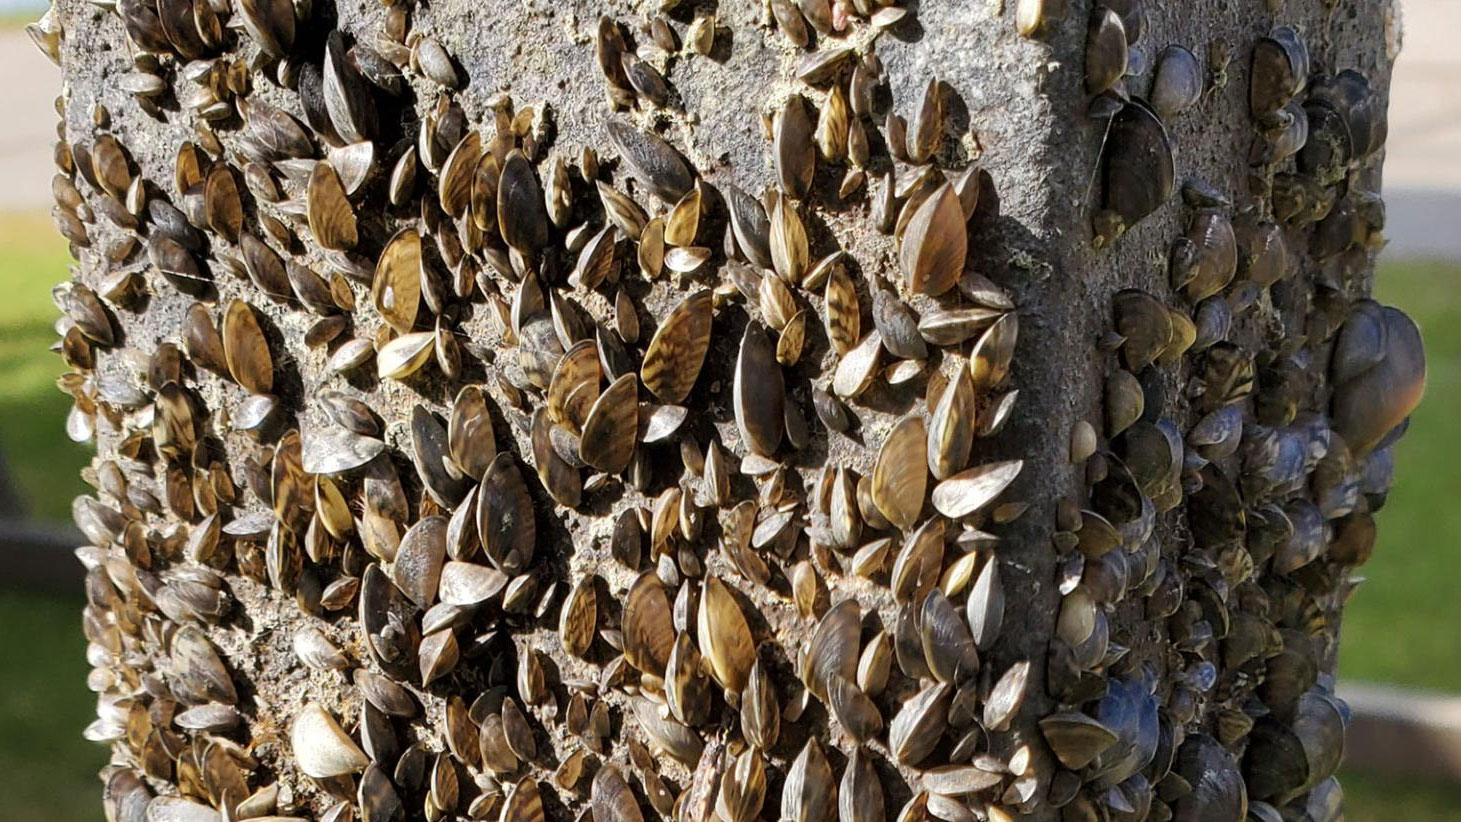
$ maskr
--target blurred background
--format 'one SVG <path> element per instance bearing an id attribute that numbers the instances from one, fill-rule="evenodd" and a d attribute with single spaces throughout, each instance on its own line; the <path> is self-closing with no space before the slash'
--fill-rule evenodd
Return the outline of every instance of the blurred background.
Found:
<path id="1" fill-rule="evenodd" d="M 1461 402 L 1461 92 L 1461 0 L 1402 0 L 1405 43 L 1394 72 L 1384 190 L 1390 243 L 1381 260 L 1376 296 L 1409 312 L 1424 329 L 1429 365 L 1429 391 L 1397 453 L 1397 482 L 1380 520 L 1380 542 L 1346 613 L 1340 669 L 1342 693 L 1355 711 L 1342 778 L 1350 820 L 1461 820 L 1461 592 L 1452 589 L 1461 577 L 1461 436 L 1454 403 Z M 81 739 L 81 731 L 94 716 L 80 627 L 80 566 L 70 555 L 69 501 L 85 489 L 76 475 L 89 450 L 66 440 L 62 425 L 70 401 L 54 387 L 61 360 L 49 352 L 55 311 L 48 292 L 72 262 L 49 217 L 55 99 L 61 76 L 21 31 L 45 9 L 35 0 L 0 0 L 0 76 L 12 78 L 0 86 L 0 425 L 0 819 L 18 822 L 101 819 L 97 773 L 106 751 Z"/>

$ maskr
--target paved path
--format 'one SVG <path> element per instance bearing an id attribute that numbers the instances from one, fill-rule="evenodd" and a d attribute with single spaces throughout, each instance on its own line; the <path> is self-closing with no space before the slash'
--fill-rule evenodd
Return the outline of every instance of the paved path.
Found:
<path id="1" fill-rule="evenodd" d="M 61 71 L 37 49 L 23 30 L 0 30 L 0 76 L 8 79 L 0 85 L 0 169 L 0 210 L 49 209 L 51 205 L 50 182 L 53 172 L 53 144 L 56 138 L 56 116 L 53 103 L 61 88 Z"/>
<path id="2" fill-rule="evenodd" d="M 1394 257 L 1440 257 L 1461 260 L 1461 46 L 1461 0 L 1401 0 L 1403 46 L 1394 71 L 1390 101 L 1384 194 L 1387 205 L 1388 254 Z"/>
<path id="3" fill-rule="evenodd" d="M 1394 70 L 1389 113 L 1385 184 L 1388 189 L 1437 189 L 1461 192 L 1461 89 L 1461 3 L 1456 0 L 1401 0 L 1403 35 L 1403 46 Z"/>
<path id="4" fill-rule="evenodd" d="M 1346 735 L 1344 756 L 1346 764 L 1363 770 L 1425 778 L 1461 781 L 1461 696 L 1423 692 L 1370 683 L 1347 682 L 1338 685 L 1338 693 L 1350 706 L 1352 717 Z"/>

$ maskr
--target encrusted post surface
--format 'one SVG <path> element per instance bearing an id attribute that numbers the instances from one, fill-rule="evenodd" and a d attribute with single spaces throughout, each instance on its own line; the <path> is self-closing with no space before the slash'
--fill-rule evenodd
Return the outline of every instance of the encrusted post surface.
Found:
<path id="1" fill-rule="evenodd" d="M 100 717 L 87 734 L 114 747 L 105 797 L 116 818 L 191 818 L 206 805 L 242 816 L 594 818 L 822 818 L 838 800 L 842 819 L 1008 817 L 1236 819 L 1303 807 L 1316 820 L 1337 814 L 1343 707 L 1329 692 L 1347 571 L 1366 557 L 1389 475 L 1389 448 L 1423 385 L 1424 364 L 1409 320 L 1365 301 L 1384 217 L 1377 191 L 1394 23 L 1390 4 L 1315 3 L 1036 3 L 625 5 L 438 2 L 432 5 L 125 3 L 111 8 L 63 0 L 33 32 L 67 71 L 56 217 L 79 259 L 73 286 L 61 290 L 72 436 L 96 438 L 95 497 L 78 501 Z"/>

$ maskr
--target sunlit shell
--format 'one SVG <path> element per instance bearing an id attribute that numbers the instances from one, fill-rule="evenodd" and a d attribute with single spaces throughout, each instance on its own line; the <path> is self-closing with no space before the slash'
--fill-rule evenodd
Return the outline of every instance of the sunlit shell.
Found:
<path id="1" fill-rule="evenodd" d="M 770 215 L 769 242 L 770 257 L 776 274 L 787 283 L 797 284 L 801 282 L 809 264 L 809 244 L 804 224 L 793 203 L 786 197 L 778 197 Z"/>
<path id="2" fill-rule="evenodd" d="M 646 351 L 641 371 L 641 377 L 646 388 L 664 403 L 681 404 L 695 383 L 709 347 L 711 325 L 712 299 L 709 291 L 699 291 L 686 298 L 662 321 Z"/>
<path id="3" fill-rule="evenodd" d="M 674 246 L 693 246 L 698 230 L 702 207 L 701 202 L 702 198 L 700 187 L 695 187 L 678 200 L 665 220 L 665 241 Z"/>
<path id="4" fill-rule="evenodd" d="M 638 376 L 630 372 L 615 380 L 597 399 L 585 418 L 578 451 L 585 463 L 611 473 L 616 473 L 625 469 L 633 457 L 639 425 Z"/>
<path id="5" fill-rule="evenodd" d="M 965 470 L 939 483 L 932 493 L 932 504 L 944 515 L 956 519 L 978 511 L 990 503 L 1018 476 L 1024 464 L 1019 460 L 986 464 Z"/>
<path id="6" fill-rule="evenodd" d="M 993 647 L 1002 629 L 1005 606 L 1005 595 L 999 572 L 999 562 L 991 556 L 985 562 L 970 591 L 966 607 L 969 627 L 977 649 L 988 650 Z"/>
<path id="7" fill-rule="evenodd" d="M 854 683 L 838 674 L 832 674 L 828 680 L 828 702 L 831 712 L 848 736 L 858 743 L 866 742 L 879 732 L 883 726 L 881 715 L 872 700 Z"/>
<path id="8" fill-rule="evenodd" d="M 740 754 L 722 776 L 720 790 L 716 800 L 716 811 L 719 818 L 732 822 L 749 822 L 759 818 L 766 791 L 766 772 L 763 758 L 757 749 L 751 748 Z"/>
<path id="9" fill-rule="evenodd" d="M 925 659 L 935 678 L 941 681 L 960 683 L 973 676 L 979 668 L 979 659 L 973 638 L 961 615 L 940 589 L 935 587 L 923 599 L 920 616 L 921 636 Z"/>
<path id="10" fill-rule="evenodd" d="M 567 460 L 554 445 L 553 432 L 557 430 L 549 418 L 548 410 L 540 408 L 533 413 L 530 436 L 534 463 L 538 478 L 553 499 L 559 504 L 574 508 L 580 504 L 583 487 L 578 467 Z"/>
<path id="11" fill-rule="evenodd" d="M 214 166 L 207 177 L 204 194 L 205 212 L 209 226 L 230 241 L 236 241 L 242 228 L 244 216 L 235 178 L 225 165 Z"/>
<path id="12" fill-rule="evenodd" d="M 694 175 L 688 165 L 676 150 L 657 135 L 645 132 L 616 117 L 606 122 L 606 130 L 615 148 L 634 171 L 663 201 L 672 202 L 686 195 L 694 185 Z"/>
<path id="13" fill-rule="evenodd" d="M 828 682 L 835 675 L 850 680 L 855 679 L 858 659 L 861 611 L 856 601 L 848 599 L 834 605 L 822 618 L 811 636 L 801 672 L 802 679 L 812 693 L 825 701 L 828 697 Z"/>
<path id="14" fill-rule="evenodd" d="M 598 770 L 593 779 L 590 798 L 594 822 L 641 822 L 643 818 L 636 798 L 616 765 L 607 763 Z"/>
<path id="15" fill-rule="evenodd" d="M 184 625 L 172 639 L 169 660 L 173 675 L 170 679 L 179 699 L 190 704 L 217 702 L 229 705 L 237 704 L 238 699 L 237 688 L 219 656 L 217 650 L 201 629 L 194 625 Z"/>
<path id="16" fill-rule="evenodd" d="M 312 474 L 328 475 L 341 473 L 360 468 L 385 451 L 387 444 L 376 438 L 367 436 L 341 426 L 325 425 L 315 428 L 305 428 L 302 435 L 302 457 L 304 470 Z"/>
<path id="17" fill-rule="evenodd" d="M 580 340 L 567 350 L 558 360 L 549 383 L 546 398 L 546 409 L 558 423 L 568 426 L 575 434 L 581 429 L 589 413 L 600 394 L 601 366 L 596 345 L 592 340 Z"/>
<path id="18" fill-rule="evenodd" d="M 430 331 L 405 334 L 390 341 L 377 352 L 377 372 L 382 378 L 403 379 L 421 368 L 431 358 L 436 336 Z"/>
<path id="19" fill-rule="evenodd" d="M 848 142 L 849 110 L 846 96 L 840 85 L 834 85 L 819 113 L 814 135 L 814 139 L 822 159 L 830 163 L 835 163 L 844 159 L 848 151 Z"/>
<path id="20" fill-rule="evenodd" d="M 241 0 L 239 8 L 244 28 L 261 49 L 275 57 L 283 57 L 293 45 L 296 26 L 295 16 L 289 4 L 278 0 Z"/>
<path id="21" fill-rule="evenodd" d="M 727 690 L 738 692 L 743 689 L 755 658 L 754 647 L 750 630 L 734 596 L 726 585 L 714 576 L 707 580 L 701 597 L 697 619 L 697 639 L 714 676 Z"/>
<path id="22" fill-rule="evenodd" d="M 808 312 L 804 309 L 793 315 L 782 329 L 778 337 L 776 347 L 776 359 L 782 366 L 794 366 L 800 359 L 806 340 L 807 316 Z M 801 447 L 796 441 L 792 436 L 793 442 L 794 447 Z M 792 409 L 789 405 L 788 412 Z M 787 435 L 791 437 L 789 430 Z"/>
<path id="23" fill-rule="evenodd" d="M 837 396 L 845 398 L 855 398 L 868 388 L 875 376 L 882 348 L 881 336 L 876 330 L 866 336 L 839 361 L 832 380 L 832 389 Z"/>
<path id="24" fill-rule="evenodd" d="M 684 764 L 695 765 L 703 749 L 703 742 L 695 731 L 669 717 L 662 715 L 654 703 L 646 699 L 640 698 L 633 701 L 633 714 L 639 726 L 650 740 L 654 748 Z"/>
<path id="25" fill-rule="evenodd" d="M 976 398 L 973 380 L 967 369 L 960 367 L 951 379 L 938 400 L 929 422 L 926 453 L 928 468 L 937 480 L 944 480 L 962 470 L 968 461 L 976 426 Z"/>
<path id="26" fill-rule="evenodd" d="M 874 502 L 890 522 L 905 530 L 912 527 L 922 509 L 927 485 L 927 467 L 925 453 L 927 446 L 927 437 L 924 419 L 920 416 L 909 416 L 899 421 L 887 435 L 879 452 L 872 476 L 872 493 Z"/>
<path id="27" fill-rule="evenodd" d="M 448 561 L 443 566 L 439 577 L 438 596 L 443 604 L 458 606 L 473 606 L 497 596 L 508 584 L 507 576 L 494 568 L 470 562 Z"/>
<path id="28" fill-rule="evenodd" d="M 839 819 L 848 822 L 875 822 L 886 819 L 885 810 L 885 794 L 877 772 L 864 748 L 858 747 L 853 752 L 846 765 L 838 792 Z"/>
<path id="29" fill-rule="evenodd" d="M 224 352 L 229 372 L 238 383 L 247 390 L 257 394 L 268 394 L 272 388 L 274 375 L 272 358 L 267 341 L 252 308 L 246 303 L 236 299 L 230 301 L 225 309 L 222 326 L 222 336 Z"/>
<path id="30" fill-rule="evenodd" d="M 419 306 L 423 273 L 420 235 L 413 229 L 403 229 L 388 242 L 377 263 L 371 289 L 372 304 L 390 326 L 404 334 L 412 331 Z"/>
<path id="31" fill-rule="evenodd" d="M 451 456 L 456 466 L 468 476 L 479 479 L 485 472 L 496 452 L 495 438 L 492 420 L 484 393 L 479 386 L 463 386 L 454 401 L 448 424 L 448 439 Z"/>
<path id="32" fill-rule="evenodd" d="M 364 769 L 369 762 L 365 755 L 344 732 L 333 717 L 319 704 L 311 702 L 305 705 L 295 717 L 291 726 L 290 741 L 295 763 L 304 774 L 318 778 L 327 778 L 358 772 Z"/>
<path id="33" fill-rule="evenodd" d="M 711 698 L 710 678 L 702 656 L 691 640 L 688 633 L 680 632 L 676 636 L 664 674 L 665 699 L 670 711 L 677 720 L 688 725 L 700 725 L 705 723 L 710 712 Z"/>
<path id="34" fill-rule="evenodd" d="M 832 768 L 815 737 L 810 737 L 793 763 L 784 782 L 781 804 L 781 817 L 798 822 L 812 822 L 816 820 L 829 820 L 837 803 L 837 787 Z"/>
<path id="35" fill-rule="evenodd" d="M 910 291 L 937 296 L 947 291 L 957 283 L 962 272 L 967 250 L 967 239 L 964 216 L 957 196 L 950 185 L 941 186 L 918 207 L 903 234 L 899 252 L 899 258 L 906 286 Z"/>
<path id="36" fill-rule="evenodd" d="M 516 463 L 510 454 L 503 452 L 496 456 L 484 474 L 478 494 L 477 521 L 479 535 L 484 551 L 491 562 L 505 572 L 512 573 L 525 569 L 533 557 L 536 540 L 534 507 Z"/>
<path id="37" fill-rule="evenodd" d="M 537 781 L 532 776 L 525 776 L 509 789 L 505 798 L 501 816 L 502 822 L 545 822 L 546 816 Z"/>
<path id="38" fill-rule="evenodd" d="M 418 607 L 427 608 L 434 602 L 446 553 L 446 517 L 435 516 L 421 519 L 411 527 L 402 538 L 391 570 L 392 580 Z"/>
<path id="39" fill-rule="evenodd" d="M 596 181 L 596 188 L 607 219 L 629 238 L 637 240 L 641 237 L 649 219 L 643 208 L 633 199 L 625 193 L 602 181 Z"/>
<path id="40" fill-rule="evenodd" d="M 316 241 L 325 248 L 335 250 L 347 250 L 353 248 L 358 241 L 356 218 L 338 174 L 329 163 L 316 163 L 309 179 L 306 198 L 309 228 Z"/>
<path id="41" fill-rule="evenodd" d="M 559 627 L 559 636 L 565 651 L 576 656 L 582 657 L 586 654 L 594 636 L 597 625 L 597 599 L 593 576 L 585 576 L 574 588 L 565 602 L 561 613 Z"/>
<path id="42" fill-rule="evenodd" d="M 853 348 L 860 336 L 860 307 L 854 284 L 841 266 L 834 266 L 828 276 L 824 292 L 825 314 L 824 320 L 828 339 L 839 354 L 845 354 Z"/>
<path id="43" fill-rule="evenodd" d="M 741 714 L 742 732 L 751 743 L 764 750 L 773 748 L 778 739 L 780 730 L 780 709 L 775 688 L 770 675 L 758 657 L 749 675 L 748 684 L 741 696 Z"/>
<path id="44" fill-rule="evenodd" d="M 781 186 L 791 197 L 799 199 L 805 196 L 811 183 L 816 157 L 812 122 L 807 113 L 805 101 L 798 95 L 791 95 L 775 119 L 774 160 Z"/>
<path id="45" fill-rule="evenodd" d="M 481 155 L 482 143 L 480 133 L 474 130 L 467 133 L 453 149 L 442 166 L 438 178 L 438 199 L 442 209 L 447 215 L 456 218 L 461 217 L 466 211 L 471 201 L 471 190 Z"/>
<path id="46" fill-rule="evenodd" d="M 675 638 L 669 602 L 662 583 L 653 574 L 647 573 L 640 576 L 630 587 L 624 601 L 624 654 L 628 662 L 640 670 L 658 676 L 665 670 Z"/>
<path id="47" fill-rule="evenodd" d="M 948 683 L 936 683 L 928 686 L 903 703 L 889 727 L 889 750 L 898 761 L 914 767 L 922 762 L 936 746 L 947 721 L 949 698 L 953 690 Z"/>
<path id="48" fill-rule="evenodd" d="M 504 159 L 498 183 L 497 200 L 497 224 L 503 240 L 512 248 L 524 253 L 532 253 L 546 244 L 548 239 L 548 219 L 541 187 L 531 164 L 521 151 L 514 150 Z"/>
<path id="49" fill-rule="evenodd" d="M 765 333 L 758 324 L 749 323 L 743 336 L 737 361 L 734 382 L 734 398 L 735 417 L 743 439 L 754 452 L 765 455 L 772 455 L 779 445 L 783 434 L 785 391 L 780 367 L 776 360 L 775 351 Z"/>

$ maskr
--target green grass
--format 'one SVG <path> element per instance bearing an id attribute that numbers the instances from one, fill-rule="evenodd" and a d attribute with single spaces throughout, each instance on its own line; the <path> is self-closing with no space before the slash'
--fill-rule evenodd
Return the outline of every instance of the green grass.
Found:
<path id="1" fill-rule="evenodd" d="M 47 349 L 56 339 L 52 324 L 57 312 L 49 294 L 52 285 L 65 279 L 72 262 L 48 217 L 28 215 L 0 215 L 0 324 L 0 441 L 0 456 L 28 511 L 37 518 L 68 521 L 71 498 L 85 490 L 76 473 L 87 461 L 89 448 L 69 442 L 65 435 L 64 422 L 71 401 L 55 387 L 55 379 L 65 369 L 60 357 Z"/>
<path id="2" fill-rule="evenodd" d="M 1461 785 L 1391 776 L 1381 776 L 1342 769 L 1339 775 L 1345 798 L 1346 819 L 1356 822 L 1379 822 L 1393 820 L 1406 820 L 1410 822 L 1461 822 Z"/>
<path id="3" fill-rule="evenodd" d="M 1377 278 L 1377 298 L 1405 310 L 1420 324 L 1427 349 L 1428 383 L 1426 396 L 1412 418 L 1409 431 L 1397 447 L 1395 484 L 1387 504 L 1378 515 L 1379 539 L 1372 560 L 1357 572 L 1367 579 L 1351 597 L 1344 620 L 1340 670 L 1342 677 L 1386 682 L 1461 693 L 1461 643 L 1456 640 L 1455 625 L 1461 617 L 1461 600 L 1454 589 L 1461 569 L 1461 429 L 1455 406 L 1461 399 L 1461 266 L 1435 263 L 1406 263 L 1383 266 Z"/>
<path id="4" fill-rule="evenodd" d="M 99 819 L 101 787 L 96 774 L 106 760 L 106 748 L 82 740 L 81 730 L 94 717 L 95 699 L 85 688 L 85 642 L 80 629 L 80 604 L 74 601 L 0 590 L 0 634 L 3 638 L 5 663 L 0 665 L 0 798 L 0 817 L 13 822 Z"/>

